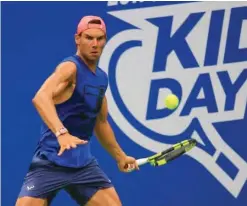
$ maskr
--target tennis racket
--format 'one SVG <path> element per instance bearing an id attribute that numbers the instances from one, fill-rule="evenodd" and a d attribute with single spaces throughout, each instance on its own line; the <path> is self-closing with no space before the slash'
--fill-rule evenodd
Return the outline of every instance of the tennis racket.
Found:
<path id="1" fill-rule="evenodd" d="M 163 151 L 149 157 L 137 159 L 137 163 L 139 167 L 140 166 L 148 163 L 153 166 L 160 166 L 165 164 L 179 157 L 190 150 L 197 145 L 197 141 L 193 139 L 187 139 L 189 140 L 185 140 L 172 146 L 166 150 Z M 130 169 L 129 172 L 133 171 L 135 169 Z"/>

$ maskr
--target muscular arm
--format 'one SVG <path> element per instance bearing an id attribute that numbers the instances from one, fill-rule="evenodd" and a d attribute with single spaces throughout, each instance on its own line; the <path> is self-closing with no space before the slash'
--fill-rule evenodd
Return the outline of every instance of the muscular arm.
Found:
<path id="1" fill-rule="evenodd" d="M 66 62 L 59 65 L 56 70 L 44 83 L 36 94 L 32 101 L 38 112 L 43 120 L 46 124 L 51 130 L 54 133 L 63 126 L 63 125 L 58 116 L 55 108 L 54 97 L 64 90 L 62 89 L 72 82 L 72 79 L 76 72 L 76 66 L 74 63 L 70 62 Z"/>
<path id="2" fill-rule="evenodd" d="M 107 115 L 108 115 L 107 102 L 106 97 L 104 97 L 101 110 L 97 118 L 95 129 L 95 133 L 99 141 L 104 148 L 118 161 L 126 156 L 125 154 L 120 147 L 116 140 L 115 136 L 111 127 L 109 123 L 108 124 Z"/>

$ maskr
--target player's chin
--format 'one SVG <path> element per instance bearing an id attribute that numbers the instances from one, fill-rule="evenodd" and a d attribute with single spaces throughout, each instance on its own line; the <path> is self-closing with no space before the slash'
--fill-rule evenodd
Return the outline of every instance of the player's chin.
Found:
<path id="1" fill-rule="evenodd" d="M 94 60 L 97 61 L 99 59 L 100 55 L 99 53 L 95 54 L 92 54 L 88 55 L 88 59 L 90 60 Z"/>

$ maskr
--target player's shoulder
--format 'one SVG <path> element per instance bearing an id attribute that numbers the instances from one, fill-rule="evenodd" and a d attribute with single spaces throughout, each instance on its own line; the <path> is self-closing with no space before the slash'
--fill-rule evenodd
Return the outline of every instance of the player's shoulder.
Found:
<path id="1" fill-rule="evenodd" d="M 77 69 L 77 62 L 76 58 L 72 55 L 73 56 L 68 56 L 64 58 L 60 61 L 58 65 L 62 65 L 74 68 L 75 69 Z"/>
<path id="2" fill-rule="evenodd" d="M 64 58 L 63 60 L 59 62 L 55 70 L 55 72 L 58 72 L 62 74 L 71 74 L 71 75 L 76 73 L 77 69 L 77 66 L 75 62 L 70 60 L 69 58 Z"/>
<path id="3" fill-rule="evenodd" d="M 70 63 L 70 65 L 74 65 L 76 68 L 77 64 L 78 61 L 74 55 L 70 55 L 72 56 L 68 56 L 64 58 L 60 61 L 60 64 L 64 64 L 65 63 L 69 65 Z"/>

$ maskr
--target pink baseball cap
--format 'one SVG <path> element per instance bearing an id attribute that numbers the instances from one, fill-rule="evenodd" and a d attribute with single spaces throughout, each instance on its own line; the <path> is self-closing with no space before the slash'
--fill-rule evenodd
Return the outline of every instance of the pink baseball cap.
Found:
<path id="1" fill-rule="evenodd" d="M 102 30 L 105 34 L 106 36 L 106 26 L 102 18 L 101 18 L 97 16 L 86 16 L 82 18 L 79 23 L 77 29 L 77 34 L 79 34 L 88 29 L 93 28 L 97 28 Z M 99 24 L 93 21 L 99 21 L 100 24 Z"/>

